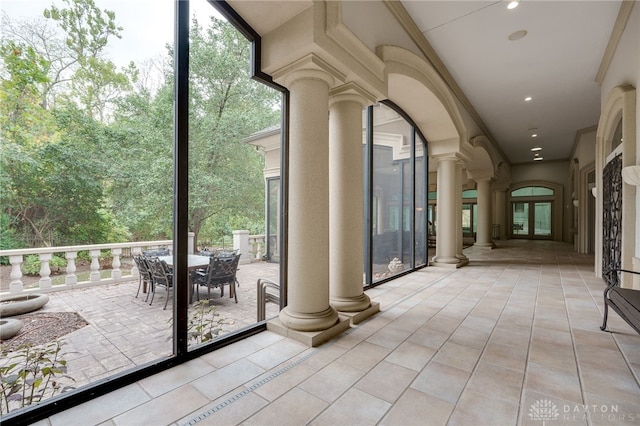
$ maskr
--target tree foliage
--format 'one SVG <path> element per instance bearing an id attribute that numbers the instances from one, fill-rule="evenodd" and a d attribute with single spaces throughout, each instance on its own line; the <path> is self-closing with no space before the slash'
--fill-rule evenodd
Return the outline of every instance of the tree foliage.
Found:
<path id="1" fill-rule="evenodd" d="M 72 244 L 172 238 L 173 180 L 173 57 L 170 45 L 164 58 L 145 63 L 139 80 L 139 67 L 134 63 L 119 71 L 105 53 L 110 40 L 120 37 L 123 29 L 117 23 L 115 13 L 97 8 L 93 0 L 62 0 L 63 7 L 52 6 L 44 11 L 43 19 L 26 23 L 2 18 L 6 36 L 0 45 L 1 74 L 0 93 L 0 120 L 2 143 L 0 182 L 3 235 L 11 235 L 14 244 L 26 244 L 16 235 L 24 235 L 29 245 Z M 248 135 L 279 122 L 279 94 L 249 79 L 249 44 L 230 24 L 212 17 L 203 27 L 195 18 L 190 29 L 189 194 L 190 229 L 211 241 L 239 227 L 255 230 L 262 228 L 264 204 L 263 157 L 242 141 Z"/>

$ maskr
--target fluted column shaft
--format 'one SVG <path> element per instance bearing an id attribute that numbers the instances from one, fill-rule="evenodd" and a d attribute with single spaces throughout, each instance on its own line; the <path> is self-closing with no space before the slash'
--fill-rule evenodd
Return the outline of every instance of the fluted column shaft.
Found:
<path id="1" fill-rule="evenodd" d="M 351 93 L 342 93 L 332 97 L 330 105 L 329 136 L 329 183 L 330 273 L 330 303 L 336 310 L 344 312 L 357 312 L 371 307 L 371 301 L 363 291 L 363 168 L 362 141 L 362 111 L 366 101 L 364 97 Z"/>
<path id="2" fill-rule="evenodd" d="M 279 318 L 285 327 L 300 331 L 316 331 L 328 329 L 338 322 L 338 314 L 329 304 L 329 213 L 328 209 L 329 193 L 328 163 L 329 155 L 328 108 L 329 86 L 332 81 L 331 76 L 320 70 L 310 70 L 293 71 L 286 79 L 290 94 L 289 190 L 288 261 L 288 305 L 280 313 Z"/>

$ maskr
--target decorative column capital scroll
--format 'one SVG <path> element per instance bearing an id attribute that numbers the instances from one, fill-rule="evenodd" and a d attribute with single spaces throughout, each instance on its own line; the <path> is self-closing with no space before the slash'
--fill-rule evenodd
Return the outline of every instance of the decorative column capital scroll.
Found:
<path id="1" fill-rule="evenodd" d="M 273 73 L 273 79 L 279 82 L 288 88 L 297 81 L 303 79 L 313 79 L 323 81 L 331 88 L 340 83 L 345 81 L 346 77 L 343 73 L 315 54 L 311 53 L 279 69 Z"/>
<path id="2" fill-rule="evenodd" d="M 334 104 L 340 102 L 358 102 L 363 108 L 368 105 L 376 103 L 377 99 L 373 94 L 363 88 L 355 82 L 349 82 L 347 83 L 332 89 L 329 94 L 329 104 L 330 108 Z"/>

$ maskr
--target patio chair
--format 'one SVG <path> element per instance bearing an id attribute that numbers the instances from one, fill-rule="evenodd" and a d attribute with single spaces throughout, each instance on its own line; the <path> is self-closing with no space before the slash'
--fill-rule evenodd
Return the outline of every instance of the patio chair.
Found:
<path id="1" fill-rule="evenodd" d="M 209 266 L 205 272 L 196 271 L 194 278 L 194 284 L 196 291 L 199 286 L 207 286 L 208 290 L 208 297 L 211 298 L 211 288 L 220 288 L 221 293 L 221 297 L 224 296 L 224 286 L 229 285 L 229 296 L 234 298 L 236 304 L 237 302 L 237 296 L 235 287 L 238 282 L 236 277 L 240 254 L 229 257 L 212 257 Z"/>
<path id="2" fill-rule="evenodd" d="M 166 297 L 164 309 L 167 307 L 169 298 L 173 291 L 173 275 L 165 261 L 159 259 L 157 258 L 149 258 L 148 261 L 150 271 L 153 283 L 152 287 L 150 305 L 152 304 L 157 288 L 164 288 L 166 291 Z"/>
<path id="3" fill-rule="evenodd" d="M 152 285 L 152 279 L 148 264 L 144 256 L 140 255 L 135 255 L 133 258 L 135 262 L 139 272 L 139 284 L 137 292 L 135 297 L 137 298 L 139 294 L 140 290 L 144 282 L 145 289 L 147 289 L 147 299 L 151 291 Z"/>

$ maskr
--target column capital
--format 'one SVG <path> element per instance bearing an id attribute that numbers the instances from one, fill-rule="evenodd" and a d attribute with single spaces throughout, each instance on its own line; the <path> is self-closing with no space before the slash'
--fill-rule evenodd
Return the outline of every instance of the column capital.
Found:
<path id="1" fill-rule="evenodd" d="M 329 94 L 330 98 L 329 101 L 330 108 L 334 103 L 343 102 L 358 102 L 363 108 L 368 105 L 373 104 L 377 101 L 376 97 L 371 93 L 363 88 L 355 82 L 349 82 L 347 83 L 332 89 Z"/>
<path id="2" fill-rule="evenodd" d="M 443 162 L 454 162 L 456 163 L 461 160 L 457 153 L 447 153 L 445 154 L 440 154 L 432 156 L 431 157 L 432 159 L 438 163 Z"/>
<path id="3" fill-rule="evenodd" d="M 291 85 L 302 79 L 314 79 L 324 81 L 330 88 L 346 79 L 344 74 L 314 53 L 311 53 L 277 70 L 273 74 L 273 79 L 280 82 L 286 87 L 290 88 Z"/>

